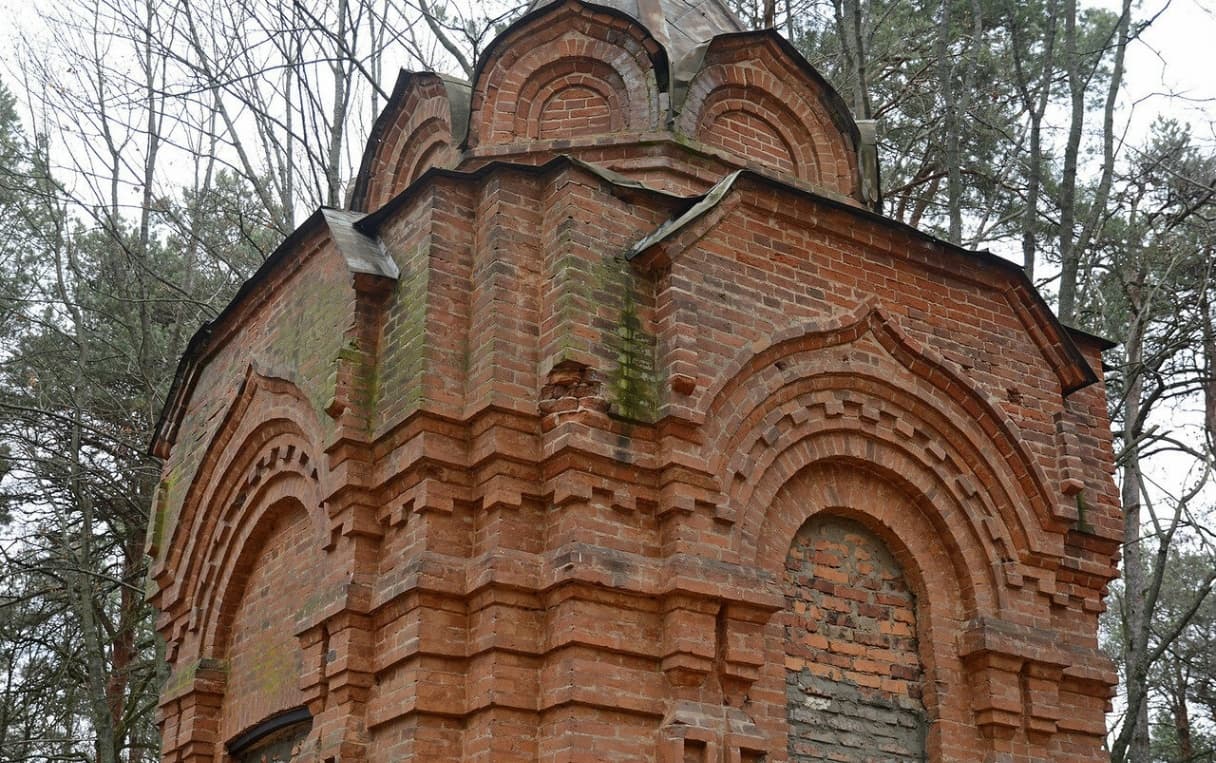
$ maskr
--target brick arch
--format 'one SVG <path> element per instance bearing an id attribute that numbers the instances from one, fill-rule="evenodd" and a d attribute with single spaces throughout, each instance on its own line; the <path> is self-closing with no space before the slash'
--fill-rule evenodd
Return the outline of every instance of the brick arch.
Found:
<path id="1" fill-rule="evenodd" d="M 234 604 L 242 591 L 251 565 L 261 551 L 269 531 L 289 512 L 302 513 L 309 523 L 313 549 L 320 552 L 326 541 L 323 513 L 315 471 L 297 436 L 277 436 L 258 449 L 260 455 L 249 470 L 244 487 L 235 493 L 224 507 L 203 551 L 209 563 L 198 575 L 188 600 L 201 619 L 202 654 L 218 656 L 225 653 Z M 314 573 L 320 575 L 320 564 L 311 567 Z"/>
<path id="2" fill-rule="evenodd" d="M 169 659 L 187 642 L 202 662 L 222 665 L 229 654 L 229 637 L 251 577 L 258 574 L 267 545 L 274 543 L 285 523 L 294 526 L 298 546 L 285 557 L 281 550 L 273 554 L 291 563 L 301 590 L 280 598 L 285 601 L 304 600 L 303 592 L 322 593 L 315 581 L 323 569 L 327 527 L 319 465 L 314 455 L 319 452 L 320 426 L 301 390 L 286 380 L 263 376 L 251 368 L 203 453 L 168 547 L 172 556 L 157 579 L 159 585 L 172 583 L 155 602 L 173 617 Z M 256 692 L 240 680 L 236 681 L 237 701 L 229 693 L 230 673 L 222 672 L 194 682 L 190 692 L 200 698 L 199 720 L 192 725 L 195 743 L 207 748 L 215 744 L 212 759 L 223 758 L 221 743 L 266 716 L 302 703 L 298 676 L 277 664 L 262 667 L 259 679 L 275 688 Z M 293 627 L 285 638 L 273 632 L 270 645 L 253 656 L 246 649 L 244 668 L 275 656 L 292 664 L 300 658 Z"/>
<path id="3" fill-rule="evenodd" d="M 887 544 L 861 522 L 824 511 L 808 519 L 795 534 L 784 564 L 783 589 L 787 603 L 780 617 L 785 651 L 787 746 L 791 761 L 834 761 L 859 763 L 870 760 L 876 747 L 888 760 L 925 760 L 927 719 L 924 697 L 924 661 L 921 656 L 918 599 L 900 561 L 892 554 Z"/>
<path id="4" fill-rule="evenodd" d="M 659 93 L 667 87 L 667 57 L 663 48 L 644 27 L 625 13 L 601 6 L 592 7 L 577 0 L 568 0 L 543 7 L 521 18 L 491 44 L 474 75 L 467 146 L 489 145 L 533 138 L 540 131 L 534 120 L 541 116 L 541 107 L 557 91 L 576 84 L 600 95 L 606 103 L 617 103 L 612 130 L 642 131 L 657 129 L 663 121 Z M 527 114 L 527 124 L 519 118 Z"/>
<path id="5" fill-rule="evenodd" d="M 1052 496 L 1041 468 L 1024 449 L 1018 427 L 982 392 L 958 376 L 934 353 L 907 337 L 882 309 L 866 305 L 849 317 L 791 328 L 763 349 L 747 348 L 699 401 L 705 413 L 710 469 L 729 493 L 741 472 L 756 468 L 751 452 L 771 463 L 780 454 L 773 450 L 773 438 L 782 432 L 786 443 L 809 435 L 808 420 L 816 409 L 798 396 L 820 390 L 819 421 L 838 418 L 837 410 L 848 411 L 876 438 L 906 450 L 961 497 L 978 537 L 988 537 L 997 544 L 995 558 L 1023 561 L 1059 558 L 1063 554 L 1061 530 L 1065 529 L 1050 511 Z M 731 501 L 748 501 L 751 488 Z M 736 514 L 746 509 L 741 502 L 729 509 Z M 855 392 L 855 402 L 843 403 Z M 826 385 L 840 389 L 825 393 Z"/>
<path id="6" fill-rule="evenodd" d="M 521 138 L 541 139 L 613 132 L 625 129 L 627 104 L 621 98 L 627 89 L 618 72 L 607 63 L 596 59 L 572 57 L 552 62 L 534 74 L 521 91 L 517 108 L 514 134 Z M 584 91 L 592 97 L 577 98 L 589 102 L 564 109 L 575 91 Z"/>
<path id="7" fill-rule="evenodd" d="M 403 190 L 427 169 L 433 166 L 446 166 L 454 162 L 457 156 L 453 134 L 452 113 L 457 105 L 452 103 L 448 87 L 442 78 L 432 73 L 402 72 L 385 108 L 374 125 L 353 187 L 349 206 L 352 210 L 369 212 L 379 208 Z"/>
<path id="8" fill-rule="evenodd" d="M 314 607 L 318 589 L 308 572 L 315 574 L 322 564 L 319 547 L 312 541 L 312 519 L 303 503 L 290 496 L 291 487 L 280 483 L 279 489 L 268 493 L 262 509 L 247 524 L 247 531 L 231 545 L 237 549 L 210 610 L 215 613 L 211 647 L 205 646 L 206 652 L 226 661 L 228 668 L 218 720 L 221 742 L 248 730 L 266 718 L 304 704 L 305 698 L 300 683 L 305 667 L 291 615 L 299 617 Z"/>
<path id="9" fill-rule="evenodd" d="M 455 155 L 448 139 L 447 127 L 436 117 L 419 126 L 416 134 L 419 139 L 417 152 L 412 152 L 410 156 L 403 155 L 395 171 L 392 186 L 399 189 L 407 188 L 427 170 L 433 167 L 447 165 L 449 157 Z"/>
<path id="10" fill-rule="evenodd" d="M 998 606 L 1002 582 L 993 571 L 991 561 L 1009 555 L 1008 541 L 990 538 L 989 529 L 999 532 L 992 522 L 990 513 L 977 516 L 978 509 L 942 475 L 900 445 L 881 441 L 862 426 L 851 428 L 843 422 L 820 429 L 817 433 L 780 444 L 773 460 L 757 467 L 763 472 L 748 495 L 731 496 L 742 505 L 735 540 L 740 559 L 765 569 L 779 570 L 791 536 L 811 514 L 803 510 L 792 511 L 780 499 L 792 475 L 824 468 L 852 469 L 867 475 L 889 495 L 899 497 L 899 504 L 916 511 L 902 516 L 868 515 L 855 505 L 860 501 L 844 501 L 839 490 L 826 492 L 822 507 L 849 511 L 891 545 L 904 545 L 900 537 L 934 538 L 932 546 L 943 550 L 953 570 L 959 605 L 967 617 L 993 613 Z"/>
<path id="11" fill-rule="evenodd" d="M 965 583 L 940 542 L 939 531 L 914 496 L 864 464 L 838 458 L 814 462 L 788 479 L 773 499 L 773 520 L 766 532 L 772 536 L 772 550 L 761 563 L 780 579 L 788 569 L 790 552 L 798 545 L 799 536 L 811 522 L 833 519 L 854 523 L 880 541 L 898 567 L 915 602 L 916 667 L 927 727 L 923 746 L 930 760 L 950 758 L 947 751 L 982 749 L 983 743 L 970 728 L 973 716 L 968 680 L 955 637 L 967 619 Z M 787 632 L 797 615 L 788 608 L 774 617 L 773 627 Z M 785 666 L 792 664 L 771 653 L 767 661 Z M 824 660 L 821 664 L 842 666 L 847 660 Z M 784 641 L 775 642 L 770 649 L 790 649 Z M 850 677 L 828 674 L 828 678 L 847 681 Z M 792 726 L 786 732 L 798 733 Z M 833 588 L 832 595 L 843 593 Z"/>
<path id="12" fill-rule="evenodd" d="M 301 429 L 290 420 L 275 417 L 257 424 L 242 437 L 224 472 L 227 489 L 215 493 L 207 521 L 200 524 L 184 577 L 189 582 L 182 599 L 190 616 L 175 626 L 197 632 L 198 655 L 223 662 L 229 668 L 210 688 L 218 703 L 200 710 L 221 734 L 215 741 L 221 743 L 272 714 L 303 703 L 297 662 L 302 658 L 293 626 L 285 630 L 252 629 L 270 632 L 269 642 L 238 650 L 240 658 L 233 664 L 230 643 L 247 589 L 265 565 L 266 549 L 292 569 L 287 575 L 298 590 L 281 591 L 271 601 L 302 602 L 302 609 L 307 609 L 307 596 L 321 593 L 317 581 L 324 567 L 325 523 L 317 472 Z M 291 527 L 298 539 L 290 551 L 274 547 L 284 525 Z M 232 671 L 254 670 L 253 680 L 233 679 Z M 172 643 L 181 645 L 184 633 L 177 633 Z M 217 745 L 216 758 L 224 758 Z M 285 625 L 276 618 L 275 628 Z"/>
<path id="13" fill-rule="evenodd" d="M 804 59 L 775 33 L 765 31 L 715 37 L 688 88 L 677 122 L 677 130 L 703 143 L 790 174 L 840 195 L 857 198 L 859 191 L 858 130 L 841 98 Z M 769 144 L 755 125 L 766 124 L 784 145 Z M 782 147 L 790 156 L 781 157 Z"/>
<path id="14" fill-rule="evenodd" d="M 264 376 L 249 368 L 245 379 L 201 456 L 165 543 L 165 561 L 152 571 L 156 589 L 152 603 L 164 611 L 173 611 L 182 601 L 194 603 L 217 566 L 208 562 L 215 550 L 231 538 L 243 511 L 253 500 L 269 496 L 268 490 L 293 474 L 301 479 L 296 496 L 308 506 L 314 518 L 319 542 L 324 542 L 325 521 L 321 501 L 324 470 L 319 470 L 315 456 L 322 438 L 318 422 L 309 402 L 295 385 L 285 380 Z M 198 630 L 201 623 L 196 613 L 191 615 L 189 629 Z M 170 521 L 157 516 L 156 523 Z"/>
<path id="15" fill-rule="evenodd" d="M 811 133 L 803 126 L 793 110 L 766 90 L 751 86 L 727 84 L 714 89 L 704 99 L 694 134 L 704 143 L 817 183 L 821 175 Z"/>

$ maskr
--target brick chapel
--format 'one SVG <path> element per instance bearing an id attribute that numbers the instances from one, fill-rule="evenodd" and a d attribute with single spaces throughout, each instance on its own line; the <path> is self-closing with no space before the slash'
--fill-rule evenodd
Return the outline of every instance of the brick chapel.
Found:
<path id="1" fill-rule="evenodd" d="M 320 209 L 291 234 L 218 318 L 197 332 L 182 361 L 152 446 L 165 465 L 149 538 L 151 594 L 170 669 L 160 706 L 164 761 L 393 761 L 743 763 L 790 761 L 1100 761 L 1113 669 L 1098 649 L 1097 622 L 1122 536 L 1099 356 L 1105 342 L 1061 325 L 1020 268 L 990 254 L 963 250 L 877 213 L 875 147 L 825 80 L 775 31 L 746 31 L 719 0 L 559 0 L 535 5 L 487 48 L 470 84 L 427 72 L 403 72 L 368 144 L 347 210 Z"/>

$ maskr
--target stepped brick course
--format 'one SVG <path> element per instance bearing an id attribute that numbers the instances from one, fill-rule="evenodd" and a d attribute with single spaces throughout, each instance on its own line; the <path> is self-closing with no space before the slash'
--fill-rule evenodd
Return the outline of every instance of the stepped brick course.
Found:
<path id="1" fill-rule="evenodd" d="M 161 698 L 164 761 L 228 760 L 741 763 L 832 760 L 1099 761 L 1113 673 L 1097 646 L 1097 624 L 1122 532 L 1101 376 L 1102 340 L 1060 326 L 1020 269 L 991 255 L 965 251 L 878 215 L 862 192 L 861 136 L 836 93 L 775 32 L 744 32 L 718 2 L 624 0 L 603 5 L 564 0 L 535 7 L 491 44 L 469 85 L 418 72 L 403 74 L 369 144 L 347 210 L 319 210 L 289 237 L 222 315 L 196 335 L 180 367 L 152 449 L 166 461 L 148 544 L 154 563 L 149 587 L 171 672 Z"/>

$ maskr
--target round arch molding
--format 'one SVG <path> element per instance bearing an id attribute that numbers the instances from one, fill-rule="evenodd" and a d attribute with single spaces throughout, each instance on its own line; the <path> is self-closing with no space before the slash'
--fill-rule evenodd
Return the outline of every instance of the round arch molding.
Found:
<path id="1" fill-rule="evenodd" d="M 995 402 L 952 372 L 940 358 L 905 335 L 881 308 L 869 306 L 829 322 L 790 329 L 768 345 L 742 351 L 719 383 L 702 392 L 696 402 L 702 413 L 706 467 L 719 489 L 715 515 L 728 534 L 729 557 L 778 581 L 787 574 L 800 529 L 814 517 L 832 517 L 859 525 L 889 551 L 914 596 L 924 706 L 926 755 L 932 760 L 968 760 L 1002 734 L 1017 734 L 1033 701 L 1020 686 L 1029 671 L 1056 670 L 1055 657 L 1007 659 L 958 637 L 960 633 L 993 633 L 986 623 L 1026 629 L 1024 645 L 1013 636 L 1007 654 L 1035 654 L 1040 647 L 1033 624 L 1047 614 L 1036 589 L 1025 587 L 1020 572 L 1030 566 L 1051 566 L 1062 558 L 1064 528 L 1049 508 L 1053 499 L 1043 469 L 1023 448 L 1017 427 Z M 773 698 L 787 696 L 786 656 L 780 649 L 793 605 L 787 589 L 787 606 L 767 624 L 766 653 L 755 693 L 772 703 L 756 717 L 787 718 Z M 788 726 L 770 729 L 771 754 L 785 753 Z"/>
<path id="2" fill-rule="evenodd" d="M 349 200 L 350 209 L 371 213 L 403 191 L 429 168 L 448 166 L 458 158 L 455 146 L 461 138 L 453 133 L 455 120 L 466 118 L 468 86 L 432 73 L 402 71 L 387 104 L 373 126 Z M 461 121 L 458 128 L 467 126 Z"/>
<path id="3" fill-rule="evenodd" d="M 167 658 L 177 671 L 170 680 L 172 702 L 197 708 L 189 714 L 189 723 L 165 729 L 165 748 L 205 750 L 204 758 L 222 757 L 222 746 L 276 713 L 308 703 L 303 679 L 315 671 L 304 664 L 316 658 L 298 637 L 323 610 L 328 588 L 325 583 L 329 526 L 323 501 L 325 472 L 319 462 L 320 425 L 304 395 L 289 381 L 261 375 L 250 368 L 200 455 L 174 523 L 165 529 L 166 542 L 156 570 L 157 604 L 164 611 L 158 627 L 167 642 Z"/>
<path id="4" fill-rule="evenodd" d="M 664 119 L 659 94 L 667 90 L 668 66 L 666 50 L 641 24 L 618 10 L 567 0 L 542 7 L 520 19 L 491 44 L 474 74 L 466 147 L 488 146 L 540 137 L 543 122 L 545 137 L 570 137 L 586 133 L 589 128 L 635 132 L 658 129 Z M 589 123 L 570 122 L 568 131 L 561 126 L 567 123 L 554 108 L 569 106 L 568 97 L 576 95 L 582 111 L 604 112 L 603 124 L 594 119 Z"/>
<path id="5" fill-rule="evenodd" d="M 152 553 L 156 557 L 151 574 L 155 586 L 151 603 L 170 614 L 183 604 L 194 606 L 210 573 L 223 567 L 215 561 L 214 551 L 232 546 L 228 541 L 246 525 L 254 501 L 267 495 L 270 487 L 292 477 L 300 479 L 296 496 L 308 509 L 318 530 L 318 540 L 323 543 L 327 525 L 321 501 L 326 492 L 322 483 L 327 475 L 316 459 L 323 437 L 320 425 L 305 395 L 290 381 L 262 375 L 250 367 L 195 463 L 176 516 L 157 516 Z M 171 645 L 181 639 L 181 621 L 173 633 L 167 635 Z M 196 632 L 199 622 L 197 615 L 190 616 L 189 629 Z"/>
<path id="6" fill-rule="evenodd" d="M 781 37 L 770 30 L 718 36 L 710 45 L 682 103 L 676 126 L 682 133 L 706 145 L 793 176 L 842 197 L 857 199 L 860 187 L 859 158 L 860 133 L 846 105 L 825 80 Z"/>
<path id="7" fill-rule="evenodd" d="M 1018 427 L 992 400 L 950 371 L 942 360 L 907 337 L 882 309 L 868 305 L 853 315 L 789 330 L 766 347 L 743 352 L 717 386 L 708 388 L 698 403 L 704 411 L 707 470 L 717 478 L 726 502 L 719 511 L 736 523 L 734 546 L 742 562 L 754 557 L 767 503 L 791 474 L 824 455 L 849 455 L 899 477 L 913 491 L 935 499 L 948 497 L 959 516 L 947 517 L 955 537 L 970 537 L 976 550 L 968 568 L 990 570 L 992 597 L 1000 596 L 1003 563 L 1056 562 L 1063 556 L 1063 533 L 1067 528 L 1051 510 L 1057 500 L 1041 467 L 1024 449 Z"/>

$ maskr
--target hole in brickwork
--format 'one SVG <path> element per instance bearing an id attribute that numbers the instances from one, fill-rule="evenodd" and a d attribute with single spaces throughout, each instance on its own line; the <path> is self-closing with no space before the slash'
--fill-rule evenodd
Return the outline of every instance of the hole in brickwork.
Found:
<path id="1" fill-rule="evenodd" d="M 926 713 L 922 699 L 922 672 L 916 635 L 915 598 L 899 565 L 880 539 L 854 521 L 835 517 L 815 517 L 800 529 L 787 556 L 785 574 L 786 609 L 785 632 L 787 720 L 789 724 L 788 759 L 799 762 L 838 761 L 845 763 L 925 760 Z"/>

